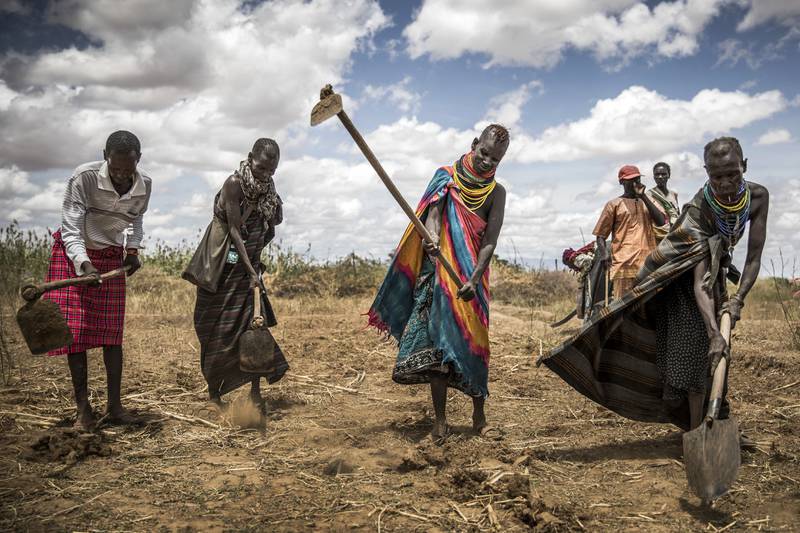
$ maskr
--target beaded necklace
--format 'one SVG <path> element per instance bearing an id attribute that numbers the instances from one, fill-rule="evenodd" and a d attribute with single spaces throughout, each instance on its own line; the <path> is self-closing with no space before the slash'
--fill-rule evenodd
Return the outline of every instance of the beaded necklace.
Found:
<path id="1" fill-rule="evenodd" d="M 737 200 L 732 204 L 726 204 L 717 199 L 709 182 L 706 182 L 703 189 L 705 199 L 711 208 L 719 232 L 730 239 L 732 243 L 738 242 L 744 232 L 745 225 L 749 218 L 751 202 L 751 192 L 744 179 L 737 194 Z"/>
<path id="2" fill-rule="evenodd" d="M 469 210 L 473 212 L 483 206 L 485 202 L 496 186 L 493 171 L 483 178 L 472 169 L 472 151 L 455 162 L 453 166 L 454 170 L 453 176 L 459 192 L 460 197 Z"/>

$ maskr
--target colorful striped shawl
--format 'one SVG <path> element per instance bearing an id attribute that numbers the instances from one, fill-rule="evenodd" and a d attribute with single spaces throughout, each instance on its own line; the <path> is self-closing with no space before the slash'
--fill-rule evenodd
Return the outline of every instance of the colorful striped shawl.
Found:
<path id="1" fill-rule="evenodd" d="M 465 391 L 474 396 L 488 396 L 488 366 L 490 353 L 488 339 L 489 307 L 489 268 L 476 289 L 476 297 L 468 302 L 456 298 L 457 286 L 437 260 L 433 302 L 430 312 L 429 333 L 435 346 L 442 350 L 444 362 L 452 364 L 459 375 L 463 376 Z M 467 280 L 473 273 L 486 223 L 462 203 L 453 179 L 453 167 L 442 167 L 436 171 L 416 209 L 417 216 L 424 222 L 430 206 L 444 201 L 440 239 L 441 255 L 450 262 L 463 280 Z M 385 278 L 368 313 L 370 325 L 400 340 L 412 311 L 414 290 L 424 255 L 421 237 L 410 223 L 397 248 Z"/>

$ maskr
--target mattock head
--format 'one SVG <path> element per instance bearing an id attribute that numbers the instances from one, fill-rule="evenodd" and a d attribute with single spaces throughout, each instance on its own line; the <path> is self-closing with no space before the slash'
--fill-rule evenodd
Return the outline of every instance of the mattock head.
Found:
<path id="1" fill-rule="evenodd" d="M 332 86 L 328 84 L 320 90 L 320 100 L 312 109 L 310 122 L 311 126 L 315 126 L 336 115 L 343 110 L 342 97 L 338 94 L 334 93 Z"/>

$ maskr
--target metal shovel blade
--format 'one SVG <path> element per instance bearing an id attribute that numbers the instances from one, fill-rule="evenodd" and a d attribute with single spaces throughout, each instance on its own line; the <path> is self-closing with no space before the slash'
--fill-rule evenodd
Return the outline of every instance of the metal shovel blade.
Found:
<path id="1" fill-rule="evenodd" d="M 58 305 L 50 300 L 37 299 L 32 302 L 28 302 L 18 310 L 16 317 L 18 325 L 32 354 L 42 354 L 71 344 L 73 340 L 72 335 Z"/>
<path id="2" fill-rule="evenodd" d="M 244 372 L 257 373 L 266 373 L 273 367 L 274 363 L 275 340 L 266 326 L 255 329 L 250 329 L 246 331 L 240 336 L 238 349 L 239 353 L 240 370 Z"/>
<path id="3" fill-rule="evenodd" d="M 319 101 L 313 108 L 311 114 L 311 126 L 315 126 L 336 115 L 343 110 L 343 105 L 341 95 L 333 93 L 327 96 Z"/>
<path id="4" fill-rule="evenodd" d="M 706 503 L 710 502 L 724 494 L 729 490 L 736 478 L 741 463 L 738 424 L 733 418 L 723 420 L 707 418 L 696 429 L 683 434 L 683 451 L 688 483 L 693 492 Z"/>

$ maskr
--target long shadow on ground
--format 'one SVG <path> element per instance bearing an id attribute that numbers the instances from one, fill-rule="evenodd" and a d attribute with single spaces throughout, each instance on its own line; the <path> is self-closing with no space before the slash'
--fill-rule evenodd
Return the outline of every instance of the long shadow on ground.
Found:
<path id="1" fill-rule="evenodd" d="M 610 443 L 594 446 L 557 449 L 545 453 L 546 457 L 550 459 L 578 462 L 591 462 L 611 460 L 644 460 L 667 459 L 679 459 L 682 454 L 682 441 L 671 434 L 664 436 L 660 436 L 637 440 Z"/>

